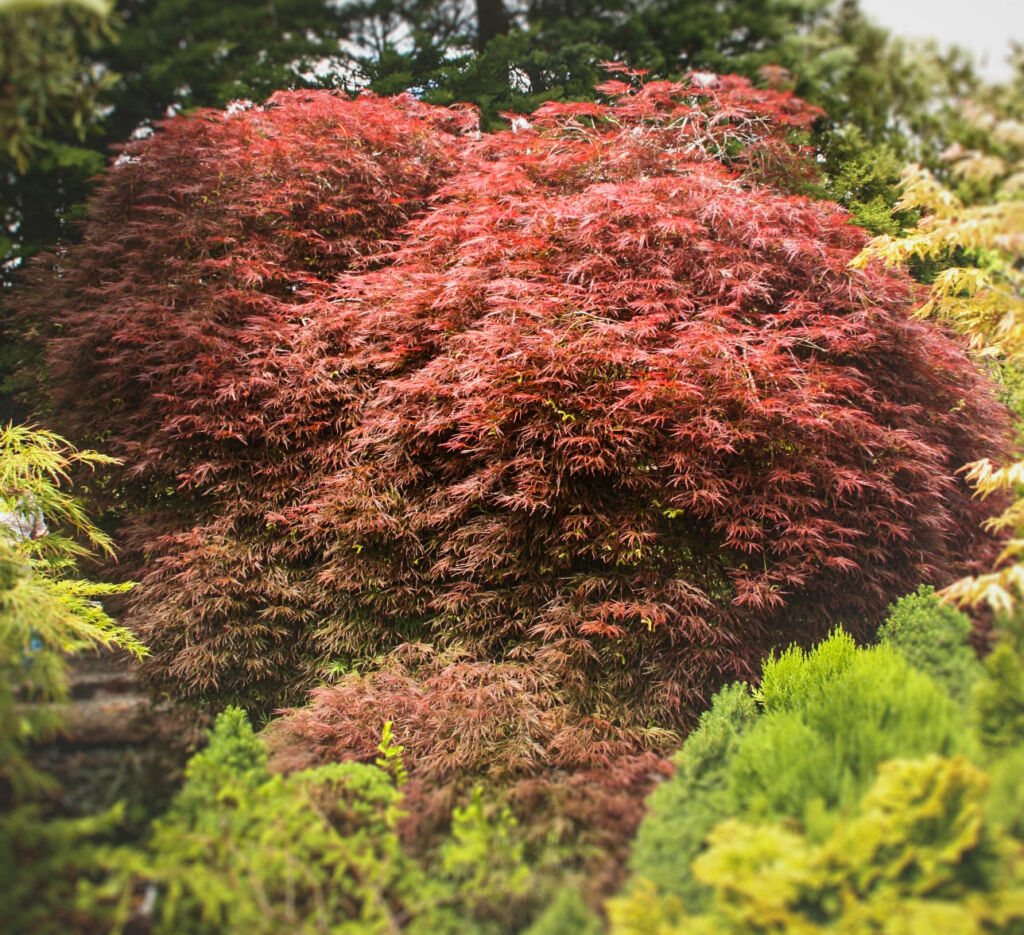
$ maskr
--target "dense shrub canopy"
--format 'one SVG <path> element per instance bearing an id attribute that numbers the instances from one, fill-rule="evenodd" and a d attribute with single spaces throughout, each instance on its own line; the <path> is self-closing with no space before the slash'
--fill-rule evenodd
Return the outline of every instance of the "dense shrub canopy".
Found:
<path id="1" fill-rule="evenodd" d="M 686 84 L 607 82 L 599 104 L 548 104 L 506 132 L 479 136 L 467 111 L 430 108 L 409 98 L 351 100 L 324 93 L 279 94 L 262 108 L 177 119 L 126 150 L 95 198 L 81 245 L 38 265 L 27 314 L 58 325 L 49 353 L 56 407 L 78 436 L 97 437 L 132 466 L 114 487 L 137 553 L 150 561 L 131 614 L 153 650 L 153 677 L 187 695 L 274 706 L 320 679 L 412 640 L 453 645 L 482 660 L 538 662 L 585 713 L 636 723 L 684 721 L 723 679 L 752 673 L 767 644 L 811 639 L 839 618 L 861 633 L 878 622 L 888 601 L 924 581 L 941 582 L 987 546 L 977 531 L 981 510 L 954 474 L 965 461 L 1001 450 L 1005 419 L 963 351 L 943 332 L 909 317 L 910 281 L 877 266 L 849 269 L 865 238 L 840 208 L 789 193 L 814 163 L 792 140 L 818 113 L 786 93 L 754 90 L 744 79 L 699 77 Z"/>
<path id="2" fill-rule="evenodd" d="M 949 670 L 924 651 L 923 632 L 954 657 L 969 648 L 962 619 L 923 588 L 894 606 L 881 645 L 864 648 L 840 630 L 808 653 L 796 647 L 764 661 L 758 690 L 739 682 L 722 689 L 676 755 L 674 775 L 653 791 L 629 861 L 633 874 L 620 897 L 607 905 L 613 935 L 639 933 L 863 933 L 884 931 L 892 919 L 899 931 L 1016 931 L 1022 922 L 1021 821 L 1024 811 L 1019 782 L 1024 732 L 1014 689 L 1024 669 L 1012 640 L 1004 640 L 989 657 L 972 693 L 950 691 Z"/>

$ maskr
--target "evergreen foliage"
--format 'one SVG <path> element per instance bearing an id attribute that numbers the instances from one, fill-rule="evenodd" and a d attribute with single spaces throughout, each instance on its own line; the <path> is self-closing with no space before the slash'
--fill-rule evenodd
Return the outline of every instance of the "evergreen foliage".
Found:
<path id="1" fill-rule="evenodd" d="M 431 108 L 412 100 L 288 93 L 262 108 L 173 120 L 151 139 L 132 144 L 101 187 L 81 245 L 38 265 L 25 313 L 60 329 L 49 345 L 55 408 L 76 436 L 100 437 L 131 464 L 115 483 L 129 553 L 147 572 L 131 618 L 154 650 L 149 670 L 160 686 L 196 699 L 245 702 L 263 711 L 295 698 L 338 664 L 359 666 L 408 640 L 460 646 L 481 662 L 512 654 L 555 673 L 583 714 L 634 725 L 686 723 L 720 683 L 752 672 L 768 645 L 813 639 L 840 615 L 868 634 L 894 592 L 951 577 L 961 559 L 982 557 L 992 544 L 973 530 L 982 512 L 953 472 L 971 453 L 1003 450 L 1004 417 L 969 360 L 945 334 L 905 316 L 911 284 L 878 268 L 847 269 L 864 240 L 838 207 L 788 195 L 795 179 L 814 179 L 810 154 L 792 140 L 818 113 L 787 93 L 757 90 L 739 77 L 641 85 L 629 75 L 601 86 L 602 104 L 548 104 L 517 129 L 475 138 L 466 111 Z"/>
<path id="2" fill-rule="evenodd" d="M 105 871 L 102 879 L 83 882 L 77 900 L 114 932 L 140 925 L 157 935 L 250 931 L 258 933 L 371 933 L 422 932 L 434 935 L 493 935 L 522 931 L 553 897 L 565 871 L 535 847 L 528 848 L 509 810 L 490 806 L 479 789 L 451 814 L 451 829 L 423 859 L 412 857 L 396 830 L 405 803 L 393 771 L 354 762 L 327 765 L 282 776 L 268 772 L 266 751 L 241 710 L 230 707 L 218 717 L 207 746 L 190 761 L 184 786 L 165 815 L 156 821 L 145 847 L 112 849 L 88 855 Z M 547 917 L 586 914 L 577 901 L 555 901 Z M 390 765 L 402 760 L 394 745 L 381 741 L 391 752 Z M 148 907 L 139 894 L 151 891 Z"/>
<path id="3" fill-rule="evenodd" d="M 102 883 L 105 877 L 104 857 L 113 847 L 121 827 L 122 809 L 117 807 L 101 814 L 75 818 L 63 818 L 44 814 L 38 805 L 26 805 L 10 811 L 0 810 L 0 910 L 6 932 L 39 935 L 109 932 L 112 917 L 109 907 L 92 895 L 91 887 Z"/>
<path id="4" fill-rule="evenodd" d="M 117 77 L 109 68 L 99 67 L 95 59 L 98 49 L 111 40 L 114 24 L 109 0 L 5 0 L 0 5 L 0 207 L 0 285 L 9 286 L 12 272 L 23 258 L 56 241 L 64 216 L 73 201 L 81 199 L 85 181 L 103 167 L 104 157 L 92 147 L 88 135 L 97 122 L 100 97 L 115 85 Z M 20 345 L 0 352 L 0 386 L 7 382 L 16 362 L 28 349 Z"/>
<path id="5" fill-rule="evenodd" d="M 392 914 L 401 908 L 407 892 L 406 864 L 392 823 L 401 798 L 387 774 L 374 767 L 357 764 L 335 764 L 286 778 L 268 773 L 265 754 L 240 711 L 230 709 L 220 716 L 208 747 L 189 765 L 186 784 L 165 817 L 157 820 L 146 853 L 118 855 L 117 868 L 159 887 L 160 897 L 153 918 L 155 933 L 208 933 L 243 930 L 260 933 L 338 931 L 389 933 Z M 136 887 L 117 882 L 129 896 Z"/>
<path id="6" fill-rule="evenodd" d="M 671 779 L 655 787 L 647 802 L 649 818 L 640 825 L 631 850 L 629 865 L 634 874 L 654 883 L 660 891 L 682 899 L 686 905 L 700 905 L 705 890 L 688 873 L 682 872 L 702 850 L 705 839 L 715 825 L 730 815 L 732 806 L 729 788 L 729 766 L 743 736 L 757 717 L 757 709 L 747 685 L 735 682 L 715 695 L 709 710 L 705 712 L 674 758 L 675 772 Z"/>
<path id="7" fill-rule="evenodd" d="M 986 805 L 986 814 L 993 827 L 1012 836 L 1018 840 L 1024 840 L 1024 785 L 1019 781 L 1024 772 L 1024 747 L 1018 742 L 1017 746 L 988 765 L 991 778 L 991 784 Z"/>
<path id="8" fill-rule="evenodd" d="M 855 652 L 845 666 L 836 671 L 834 644 L 850 638 L 837 634 L 806 655 L 802 668 L 810 674 L 784 707 L 765 702 L 763 714 L 744 737 L 729 765 L 730 792 L 734 806 L 731 814 L 806 818 L 808 807 L 833 809 L 854 804 L 872 782 L 878 765 L 889 758 L 960 752 L 964 734 L 962 713 L 924 673 L 916 671 L 897 653 L 885 646 Z M 764 665 L 762 685 L 773 677 L 773 662 Z"/>
<path id="9" fill-rule="evenodd" d="M 694 916 L 676 900 L 663 898 L 649 883 L 610 906 L 613 935 L 640 935 L 781 933 L 807 935 L 830 932 L 864 935 L 880 932 L 1017 932 L 1024 921 L 1022 842 L 995 834 L 983 815 L 987 776 L 962 757 L 933 757 L 886 762 L 855 812 L 841 819 L 828 836 L 820 841 L 780 824 L 754 825 L 735 820 L 724 821 L 710 836 L 708 850 L 692 864 L 695 877 L 714 892 L 708 911 Z"/>
<path id="10" fill-rule="evenodd" d="M 722 691 L 678 755 L 676 774 L 653 792 L 629 862 L 633 876 L 617 914 L 616 932 L 662 932 L 644 913 L 665 914 L 710 910 L 717 904 L 716 887 L 728 885 L 722 875 L 705 875 L 697 869 L 714 863 L 707 849 L 736 833 L 742 841 L 736 859 L 756 861 L 760 846 L 770 849 L 796 837 L 787 828 L 800 827 L 815 847 L 833 836 L 890 761 L 933 757 L 928 762 L 947 763 L 960 754 L 977 755 L 965 708 L 955 705 L 925 673 L 915 669 L 889 645 L 858 649 L 848 635 L 838 631 L 809 652 L 795 647 L 764 663 L 755 702 L 743 684 Z M 961 632 L 957 618 L 940 617 L 953 635 Z M 985 780 L 976 789 L 977 798 L 984 791 Z M 771 925 L 770 913 L 761 922 Z"/>
<path id="11" fill-rule="evenodd" d="M 121 24 L 116 41 L 103 49 L 102 58 L 121 78 L 103 99 L 112 110 L 104 122 L 108 139 L 115 142 L 126 139 L 135 127 L 162 119 L 169 113 L 203 107 L 222 107 L 234 99 L 262 103 L 278 90 L 297 90 L 336 86 L 339 79 L 340 40 L 348 35 L 342 5 L 316 0 L 275 0 L 272 6 L 258 7 L 235 0 L 212 4 L 198 0 L 117 0 L 117 18 Z"/>
<path id="12" fill-rule="evenodd" d="M 971 622 L 965 615 L 941 600 L 930 586 L 922 585 L 916 593 L 905 596 L 889 608 L 889 616 L 879 632 L 881 641 L 892 646 L 916 669 L 927 674 L 956 701 L 964 704 L 970 699 L 972 690 L 983 670 L 969 641 Z"/>

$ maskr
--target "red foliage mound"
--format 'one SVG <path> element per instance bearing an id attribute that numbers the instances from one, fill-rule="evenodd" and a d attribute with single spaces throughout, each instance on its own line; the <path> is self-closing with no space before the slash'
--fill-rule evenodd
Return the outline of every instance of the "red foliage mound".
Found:
<path id="1" fill-rule="evenodd" d="M 587 855 L 595 886 L 609 886 L 624 862 L 629 843 L 643 814 L 643 802 L 653 783 L 671 772 L 670 762 L 643 747 L 670 741 L 665 732 L 621 729 L 597 718 L 579 715 L 551 674 L 533 665 L 483 662 L 437 652 L 428 646 L 408 644 L 390 655 L 386 667 L 364 674 L 346 674 L 337 684 L 312 691 L 311 703 L 271 722 L 263 735 L 273 751 L 272 767 L 288 772 L 326 763 L 353 760 L 373 763 L 378 759 L 382 720 L 393 719 L 409 775 L 404 792 L 402 833 L 410 843 L 426 846 L 449 824 L 452 808 L 480 783 L 512 808 L 532 835 L 543 837 L 553 833 Z"/>
<path id="2" fill-rule="evenodd" d="M 103 447 L 131 462 L 118 494 L 148 568 L 132 616 L 153 649 L 152 675 L 179 693 L 273 706 L 324 674 L 334 660 L 364 661 L 408 640 L 460 645 L 477 660 L 538 665 L 582 711 L 622 724 L 681 723 L 723 679 L 747 675 L 769 645 L 810 640 L 838 621 L 866 633 L 895 595 L 949 577 L 963 560 L 988 547 L 977 532 L 982 513 L 954 472 L 966 461 L 1001 451 L 1005 417 L 960 347 L 932 325 L 910 319 L 910 282 L 881 268 L 848 269 L 864 238 L 838 207 L 783 193 L 777 180 L 808 173 L 806 154 L 787 140 L 816 114 L 796 99 L 728 78 L 709 84 L 603 85 L 606 104 L 544 105 L 527 126 L 481 138 L 465 133 L 466 115 L 402 100 L 281 94 L 264 109 L 171 121 L 109 175 L 93 205 L 83 244 L 39 271 L 29 313 L 61 324 L 49 354 L 60 407 L 78 437 L 103 435 Z"/>
<path id="3" fill-rule="evenodd" d="M 270 729 L 279 770 L 292 771 L 327 762 L 371 760 L 377 756 L 383 717 L 393 720 L 417 775 L 439 786 L 461 775 L 488 775 L 499 779 L 536 773 L 546 768 L 569 770 L 605 767 L 611 760 L 643 745 L 641 731 L 616 731 L 608 721 L 576 715 L 551 674 L 533 665 L 439 658 L 431 647 L 409 644 L 389 656 L 387 667 L 364 674 L 349 674 L 334 685 L 312 691 L 311 705 L 288 712 L 287 718 L 273 722 Z"/>

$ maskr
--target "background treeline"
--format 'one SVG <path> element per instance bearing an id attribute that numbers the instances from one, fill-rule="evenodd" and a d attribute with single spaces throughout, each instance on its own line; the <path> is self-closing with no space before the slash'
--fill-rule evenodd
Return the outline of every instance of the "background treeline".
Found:
<path id="1" fill-rule="evenodd" d="M 502 111 L 529 112 L 545 100 L 588 99 L 602 75 L 599 63 L 615 59 L 667 79 L 695 70 L 737 73 L 790 89 L 826 111 L 818 142 L 828 160 L 828 188 L 847 205 L 860 206 L 869 225 L 886 227 L 899 167 L 910 158 L 932 163 L 952 140 L 978 136 L 955 107 L 958 99 L 979 89 L 980 80 L 966 55 L 909 44 L 871 23 L 852 0 L 733 0 L 721 4 L 673 0 L 590 2 L 469 3 L 464 0 L 364 0 L 330 5 L 319 0 L 276 0 L 259 5 L 233 0 L 122 0 L 108 16 L 99 0 L 35 5 L 11 1 L 0 7 L 0 72 L 5 80 L 0 122 L 6 142 L 0 181 L 0 210 L 7 230 L 0 233 L 5 284 L 18 266 L 15 261 L 65 237 L 110 149 L 170 113 L 247 98 L 260 103 L 277 89 L 329 87 L 391 94 L 410 90 L 431 103 L 470 102 L 482 107 L 484 128 L 498 126 Z"/>

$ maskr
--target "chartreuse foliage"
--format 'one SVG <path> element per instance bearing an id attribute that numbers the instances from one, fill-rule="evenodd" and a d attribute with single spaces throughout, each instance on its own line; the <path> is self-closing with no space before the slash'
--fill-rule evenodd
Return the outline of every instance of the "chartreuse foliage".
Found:
<path id="1" fill-rule="evenodd" d="M 864 649 L 840 631 L 808 653 L 795 648 L 764 663 L 760 688 L 752 694 L 739 684 L 722 692 L 677 756 L 677 774 L 650 797 L 648 817 L 640 827 L 631 861 L 633 875 L 622 896 L 608 904 L 613 935 L 673 935 L 677 933 L 846 933 L 959 931 L 1016 933 L 1024 923 L 1024 801 L 1018 785 L 1024 742 L 1020 713 L 1022 662 L 1010 640 L 988 659 L 984 674 L 967 665 L 964 620 L 924 588 L 893 607 L 881 645 Z M 950 652 L 954 665 L 942 666 L 927 643 L 930 638 Z M 975 681 L 974 691 L 949 691 L 958 672 Z M 697 769 L 709 744 L 719 753 L 703 773 Z"/>
<path id="2" fill-rule="evenodd" d="M 288 777 L 272 776 L 266 768 L 266 753 L 241 711 L 229 708 L 218 720 L 209 745 L 189 763 L 184 787 L 166 815 L 156 821 L 149 849 L 124 862 L 129 871 L 160 888 L 160 899 L 154 916 L 155 931 L 169 933 L 348 931 L 387 932 L 389 916 L 403 904 L 407 871 L 393 824 L 400 796 L 387 774 L 374 767 L 355 763 L 329 766 Z"/>
<path id="3" fill-rule="evenodd" d="M 691 865 L 695 879 L 712 893 L 706 910 L 696 915 L 687 912 L 678 900 L 662 897 L 650 881 L 639 885 L 628 899 L 611 902 L 611 931 L 617 935 L 783 935 L 903 933 L 966 932 L 1014 933 L 1024 924 L 1024 847 L 1019 840 L 992 834 L 984 812 L 987 776 L 962 756 L 948 758 L 932 755 L 920 759 L 894 760 L 881 765 L 874 785 L 822 840 L 778 822 L 767 826 L 731 819 L 718 825 L 708 839 L 708 849 Z"/>
<path id="4" fill-rule="evenodd" d="M 78 500 L 68 492 L 69 473 L 74 467 L 110 464 L 112 459 L 91 451 L 80 451 L 52 432 L 21 426 L 0 426 L 0 598 L 0 782 L 11 785 L 16 798 L 28 797 L 34 784 L 46 781 L 29 764 L 24 754 L 26 744 L 49 737 L 58 725 L 52 704 L 65 698 L 67 655 L 102 646 L 123 648 L 140 657 L 146 652 L 135 636 L 110 618 L 95 599 L 129 589 L 130 585 L 95 584 L 75 576 L 74 562 L 95 549 L 112 555 L 110 539 L 90 521 Z"/>
<path id="5" fill-rule="evenodd" d="M 911 745 L 920 752 L 955 750 L 958 722 L 949 702 L 927 677 L 913 670 L 897 653 L 886 647 L 860 651 L 848 636 L 839 631 L 808 654 L 794 648 L 764 663 L 762 682 L 755 698 L 742 682 L 722 689 L 676 756 L 676 775 L 656 789 L 649 800 L 649 817 L 639 828 L 631 862 L 635 871 L 691 905 L 702 901 L 703 887 L 684 869 L 699 853 L 708 834 L 718 822 L 730 816 L 788 817 L 802 820 L 808 808 L 834 807 L 855 801 L 872 780 L 875 766 Z"/>
<path id="6" fill-rule="evenodd" d="M 156 821 L 145 849 L 118 848 L 97 856 L 107 873 L 104 881 L 83 884 L 77 902 L 117 930 L 140 921 L 138 893 L 150 889 L 157 894 L 146 921 L 156 935 L 213 935 L 226 932 L 386 934 L 404 930 L 428 933 L 495 933 L 521 930 L 554 891 L 554 883 L 531 871 L 523 841 L 508 811 L 490 809 L 479 790 L 466 806 L 453 811 L 451 832 L 425 860 L 410 857 L 396 832 L 403 799 L 394 770 L 353 762 L 323 766 L 284 776 L 268 772 L 266 750 L 240 709 L 229 708 L 218 717 L 207 747 L 189 762 L 184 786 L 166 814 Z M 402 759 L 397 746 L 385 738 L 385 762 L 392 768 Z M 562 914 L 580 909 L 570 905 L 551 910 Z"/>
<path id="7" fill-rule="evenodd" d="M 974 124 L 979 148 L 951 147 L 947 155 L 956 192 L 918 164 L 907 167 L 902 176 L 902 194 L 896 209 L 918 211 L 922 216 L 916 228 L 898 236 L 882 235 L 871 241 L 853 265 L 860 266 L 879 259 L 892 267 L 920 261 L 943 264 L 944 268 L 933 278 L 927 300 L 918 310 L 919 317 L 934 315 L 949 322 L 967 336 L 976 353 L 1013 367 L 1024 361 L 1024 272 L 1019 261 L 1024 248 L 1024 123 L 1021 119 L 1023 97 L 1006 92 L 993 109 L 970 104 L 964 117 Z M 998 611 L 1008 611 L 1024 590 L 1024 501 L 1018 497 L 998 516 L 986 520 L 987 529 L 1012 535 L 991 572 L 957 581 L 943 593 L 961 605 L 985 602 Z M 1024 461 L 998 467 L 987 456 L 968 465 L 962 470 L 981 498 L 1008 491 L 1018 491 L 1024 482 Z"/>
<path id="8" fill-rule="evenodd" d="M 884 645 L 857 652 L 848 636 L 838 633 L 801 659 L 799 649 L 765 663 L 762 679 L 763 712 L 742 741 L 729 765 L 729 781 L 733 808 L 729 814 L 808 820 L 808 809 L 850 807 L 872 782 L 878 764 L 895 756 L 914 756 L 932 752 L 949 754 L 961 749 L 962 718 L 950 700 L 927 676 L 913 669 L 899 654 Z M 812 672 L 804 684 L 796 673 Z"/>

